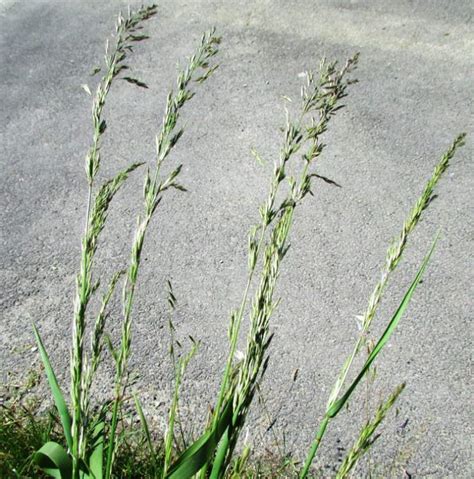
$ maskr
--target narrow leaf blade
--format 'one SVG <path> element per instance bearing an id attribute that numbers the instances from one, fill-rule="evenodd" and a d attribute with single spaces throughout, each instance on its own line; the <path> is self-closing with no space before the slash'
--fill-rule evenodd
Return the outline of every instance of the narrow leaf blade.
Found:
<path id="1" fill-rule="evenodd" d="M 371 365 L 391 336 L 408 306 L 415 290 L 421 280 L 428 263 L 434 250 L 438 237 L 436 237 L 428 253 L 425 257 L 413 281 L 404 296 L 397 310 L 393 316 L 384 332 L 369 356 L 359 374 L 347 390 L 345 394 L 328 409 L 327 415 L 332 418 L 341 410 L 359 383 L 363 378 L 369 369 Z"/>
<path id="2" fill-rule="evenodd" d="M 56 407 L 59 413 L 65 436 L 68 447 L 70 450 L 72 447 L 71 419 L 65 400 L 50 362 L 49 357 L 43 343 L 38 330 L 33 323 L 34 332 L 47 377 Z"/>
<path id="3" fill-rule="evenodd" d="M 135 404 L 140 420 L 146 440 L 150 455 L 151 455 L 152 461 L 156 469 L 156 454 L 155 450 L 153 446 L 152 438 L 150 432 L 148 422 L 145 416 L 140 402 L 136 394 L 133 395 Z"/>
<path id="4" fill-rule="evenodd" d="M 103 462 L 104 440 L 104 431 L 105 423 L 101 420 L 94 429 L 95 444 L 94 444 L 92 453 L 90 457 L 89 464 L 91 476 L 95 479 L 102 479 L 103 475 Z"/>

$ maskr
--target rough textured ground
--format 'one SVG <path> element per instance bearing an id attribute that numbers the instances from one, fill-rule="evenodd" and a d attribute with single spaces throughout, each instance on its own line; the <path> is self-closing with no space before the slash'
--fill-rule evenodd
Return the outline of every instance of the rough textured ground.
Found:
<path id="1" fill-rule="evenodd" d="M 153 39 L 138 46 L 131 62 L 137 75 L 151 86 L 146 92 L 122 82 L 113 87 L 106 114 L 109 126 L 104 146 L 103 177 L 134 160 L 150 160 L 167 90 L 174 80 L 176 61 L 191 53 L 201 31 L 215 24 L 223 38 L 219 70 L 187 107 L 183 117 L 187 132 L 172 158 L 184 164 L 182 179 L 190 193 L 169 195 L 149 233 L 135 312 L 133 365 L 140 374 L 139 387 L 150 414 L 159 419 L 165 410 L 170 378 L 166 360 L 165 279 L 171 277 L 179 303 L 176 323 L 181 337 L 191 334 L 204 343 L 188 374 L 186 412 L 202 418 L 217 388 L 225 352 L 228 312 L 238 304 L 246 272 L 246 233 L 257 217 L 257 204 L 264 198 L 270 170 L 256 164 L 249 151 L 254 146 L 267 159 L 275 158 L 279 144 L 279 128 L 284 120 L 282 94 L 297 98 L 302 70 L 316 67 L 322 55 L 342 59 L 360 50 L 359 84 L 352 89 L 347 108 L 333 121 L 320 171 L 343 186 L 339 189 L 323 183 L 298 212 L 292 238 L 292 248 L 282 272 L 279 293 L 283 300 L 273 322 L 272 358 L 263 389 L 278 436 L 285 430 L 285 450 L 301 456 L 322 413 L 330 386 L 358 331 L 354 316 L 361 313 L 377 277 L 389 239 L 393 237 L 431 170 L 456 133 L 472 127 L 472 10 L 469 1 L 190 1 L 162 2 L 159 16 L 146 26 Z M 79 85 L 94 82 L 88 75 L 92 66 L 101 61 L 105 37 L 111 32 L 119 2 L 0 1 L 0 90 L 2 121 L 0 125 L 1 305 L 0 369 L 5 382 L 8 370 L 18 373 L 39 363 L 32 345 L 31 322 L 38 324 L 53 359 L 65 379 L 74 282 L 85 203 L 83 159 L 90 137 L 90 99 Z M 378 364 L 375 399 L 403 381 L 408 382 L 396 417 L 392 414 L 373 453 L 381 477 L 404 477 L 399 461 L 413 477 L 472 478 L 472 384 L 473 250 L 471 138 L 440 185 L 439 194 L 416 232 L 379 315 L 375 332 L 381 329 L 439 227 L 442 236 L 425 279 L 401 325 Z M 98 266 L 107 274 L 124 265 L 140 201 L 141 173 L 134 176 L 112 207 Z M 337 462 L 337 447 L 347 447 L 363 416 L 363 393 L 350 411 L 333 423 L 321 455 L 323 467 Z M 257 407 L 250 423 L 250 438 L 261 451 L 275 440 L 271 433 L 263 434 L 268 421 Z M 300 376 L 292 386 L 292 375 L 297 368 Z"/>

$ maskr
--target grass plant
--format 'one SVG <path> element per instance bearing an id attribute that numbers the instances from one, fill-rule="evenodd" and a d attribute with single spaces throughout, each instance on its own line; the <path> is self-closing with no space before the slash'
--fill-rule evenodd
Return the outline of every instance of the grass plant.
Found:
<path id="1" fill-rule="evenodd" d="M 287 112 L 279 155 L 274 164 L 266 199 L 259 209 L 260 218 L 248 235 L 248 275 L 240 303 L 230 316 L 228 334 L 229 346 L 218 393 L 208 421 L 200 437 L 182 450 L 177 447 L 176 427 L 179 422 L 179 397 L 186 368 L 198 349 L 198 343 L 192 339 L 188 352 L 174 353 L 181 345 L 174 337 L 174 327 L 170 318 L 171 356 L 174 373 L 174 384 L 165 431 L 159 441 L 147 419 L 138 395 L 133 398 L 140 425 L 126 425 L 124 406 L 130 386 L 129 361 L 132 349 L 133 313 L 143 251 L 149 226 L 166 192 L 171 189 L 186 191 L 179 181 L 182 165 L 169 169 L 166 161 L 184 133 L 179 121 L 182 109 L 195 95 L 194 86 L 207 80 L 218 66 L 213 62 L 220 40 L 212 29 L 204 34 L 196 51 L 179 72 L 175 89 L 169 92 L 161 127 L 155 138 L 156 149 L 154 161 L 146 167 L 143 191 L 143 208 L 137 220 L 127 269 L 113 274 L 103 292 L 98 311 L 91 311 L 92 298 L 101 290 L 100 274 L 95 267 L 94 260 L 110 204 L 130 174 L 144 165 L 135 162 L 102 184 L 97 184 L 102 158 L 102 139 L 107 130 L 104 109 L 110 88 L 119 79 L 146 89 L 146 83 L 130 75 L 130 66 L 125 63 L 137 43 L 149 38 L 142 33 L 142 24 L 157 13 L 156 5 L 118 15 L 113 41 L 106 48 L 103 73 L 92 101 L 92 137 L 85 161 L 85 169 L 88 188 L 84 230 L 74 306 L 70 363 L 70 398 L 66 398 L 58 381 L 39 331 L 34 327 L 37 344 L 55 406 L 55 413 L 45 418 L 38 418 L 27 409 L 9 404 L 0 411 L 1 474 L 5 477 L 29 477 L 43 474 L 62 479 L 110 479 L 114 477 L 148 477 L 165 479 L 263 477 L 319 477 L 313 465 L 319 447 L 332 420 L 342 412 L 398 325 L 421 279 L 436 245 L 437 236 L 377 342 L 368 343 L 368 334 L 391 275 L 398 265 L 406 249 L 408 239 L 433 198 L 435 188 L 457 150 L 464 143 L 464 134 L 457 137 L 440 161 L 404 223 L 399 237 L 389 247 L 381 276 L 375 287 L 361 321 L 361 332 L 332 388 L 325 411 L 303 463 L 284 457 L 261 463 L 252 462 L 250 446 L 246 446 L 237 454 L 239 438 L 267 367 L 272 337 L 271 318 L 279 303 L 275 290 L 289 246 L 290 233 L 295 219 L 294 213 L 319 181 L 334 182 L 318 173 L 317 165 L 326 147 L 322 140 L 333 118 L 345 106 L 341 103 L 356 80 L 351 77 L 359 59 L 355 54 L 340 68 L 336 62 L 321 61 L 318 73 L 308 72 L 301 93 L 299 112 L 294 118 Z M 402 384 L 375 411 L 373 417 L 367 420 L 335 475 L 339 479 L 348 476 L 378 436 L 377 429 L 403 390 Z M 92 405 L 92 389 L 99 366 L 106 357 L 107 350 L 115 366 L 111 399 L 96 407 Z M 120 283 L 122 287 L 121 333 L 118 341 L 112 341 L 107 332 L 111 301 Z M 365 350 L 369 352 L 362 367 L 349 382 L 355 358 Z M 243 353 L 237 350 L 243 326 L 248 328 Z M 168 282 L 168 301 L 172 311 L 177 300 Z M 86 345 L 90 328 L 90 348 Z"/>

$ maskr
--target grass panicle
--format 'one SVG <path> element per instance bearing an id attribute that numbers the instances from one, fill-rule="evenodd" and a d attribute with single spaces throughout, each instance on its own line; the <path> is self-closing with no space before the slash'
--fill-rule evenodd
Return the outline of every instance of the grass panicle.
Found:
<path id="1" fill-rule="evenodd" d="M 46 443 L 37 453 L 37 460 L 51 473 L 70 474 L 74 479 L 92 474 L 96 464 L 103 461 L 97 451 L 103 452 L 104 422 L 97 422 L 91 429 L 92 419 L 90 415 L 90 393 L 94 376 L 100 363 L 104 341 L 111 343 L 104 335 L 105 325 L 108 316 L 107 307 L 122 273 L 114 275 L 105 294 L 92 331 L 90 359 L 85 353 L 84 344 L 87 321 L 87 310 L 92 297 L 101 284 L 93 279 L 93 265 L 100 234 L 106 222 L 109 205 L 129 174 L 140 165 L 135 163 L 100 186 L 95 194 L 95 181 L 101 164 L 101 140 L 107 128 L 103 113 L 107 96 L 114 80 L 119 78 L 139 86 L 146 87 L 145 83 L 130 76 L 120 76 L 131 69 L 125 62 L 135 43 L 147 39 L 147 35 L 140 34 L 141 23 L 156 14 L 157 7 L 153 5 L 133 11 L 129 10 L 126 17 L 119 13 L 115 29 L 115 41 L 112 49 L 107 42 L 105 58 L 105 72 L 98 85 L 92 107 L 92 118 L 93 130 L 92 143 L 86 156 L 85 165 L 88 188 L 85 229 L 82 244 L 80 271 L 77 278 L 77 291 L 75 300 L 72 338 L 71 369 L 71 410 L 70 414 L 38 331 L 34 329 L 56 403 L 61 414 L 67 449 L 53 442 Z M 156 140 L 157 151 L 154 177 L 151 182 L 148 172 L 144 189 L 145 211 L 143 219 L 139 219 L 123 293 L 124 315 L 120 348 L 112 352 L 116 363 L 115 392 L 111 424 L 108 430 L 107 458 L 104 477 L 111 477 L 114 459 L 118 445 L 116 441 L 119 410 L 127 382 L 127 366 L 131 344 L 131 315 L 134 291 L 138 275 L 141 253 L 147 227 L 162 197 L 163 192 L 170 188 L 185 189 L 176 181 L 181 169 L 181 165 L 170 173 L 164 181 L 160 177 L 161 165 L 184 131 L 175 132 L 180 110 L 194 94 L 190 86 L 191 80 L 202 84 L 217 68 L 208 64 L 216 53 L 219 40 L 212 31 L 204 34 L 200 46 L 178 78 L 176 92 L 169 95 L 162 129 Z M 90 93 L 89 87 L 85 84 L 84 89 Z"/>
<path id="2" fill-rule="evenodd" d="M 105 184 L 100 189 L 92 202 L 94 182 L 100 167 L 101 155 L 100 150 L 102 137 L 106 130 L 106 122 L 103 118 L 103 111 L 107 96 L 114 80 L 125 70 L 130 69 L 124 62 L 135 40 L 133 34 L 143 21 L 153 16 L 156 12 L 156 5 L 143 7 L 135 12 L 129 11 L 126 18 L 119 14 L 115 28 L 115 46 L 110 50 L 106 45 L 105 64 L 106 71 L 97 88 L 92 108 L 93 137 L 92 144 L 86 157 L 86 173 L 88 184 L 88 195 L 85 230 L 82 245 L 82 254 L 80 272 L 77 278 L 77 288 L 73 326 L 73 340 L 71 364 L 71 387 L 72 433 L 73 439 L 71 447 L 72 469 L 74 479 L 80 479 L 80 461 L 84 460 L 87 448 L 85 428 L 87 420 L 83 412 L 88 409 L 89 398 L 83 394 L 84 356 L 84 338 L 86 327 L 86 311 L 92 295 L 98 287 L 98 283 L 93 283 L 92 270 L 97 241 L 105 222 L 107 209 L 113 197 L 127 177 L 127 174 L 139 165 L 134 165 Z"/>
<path id="3" fill-rule="evenodd" d="M 182 166 L 180 165 L 162 178 L 161 171 L 164 162 L 172 149 L 176 145 L 183 133 L 182 129 L 176 130 L 181 108 L 195 95 L 190 85 L 193 80 L 197 83 L 202 83 L 217 69 L 216 65 L 211 66 L 209 62 L 217 53 L 220 40 L 213 29 L 203 35 L 196 53 L 191 56 L 185 68 L 178 74 L 176 91 L 168 94 L 166 107 L 161 130 L 156 137 L 156 151 L 155 170 L 152 175 L 147 171 L 143 190 L 144 202 L 144 212 L 137 220 L 137 225 L 131 251 L 130 261 L 126 276 L 122 299 L 123 309 L 123 318 L 120 344 L 116 353 L 115 392 L 109 441 L 105 479 L 109 479 L 111 475 L 115 447 L 115 439 L 119 418 L 119 411 L 127 384 L 127 368 L 131 350 L 132 332 L 132 313 L 135 290 L 137 283 L 142 251 L 147 230 L 158 205 L 162 201 L 163 193 L 171 188 L 183 190 L 182 185 L 177 182 Z"/>
<path id="4" fill-rule="evenodd" d="M 211 477 L 222 477 L 228 465 L 254 395 L 259 378 L 264 374 L 266 367 L 266 353 L 271 341 L 269 325 L 270 318 L 278 303 L 273 297 L 281 263 L 288 249 L 288 237 L 292 226 L 294 210 L 311 190 L 312 181 L 317 175 L 311 168 L 316 162 L 325 147 L 321 140 L 331 118 L 341 107 L 339 101 L 346 96 L 347 87 L 355 81 L 347 78 L 357 64 L 358 54 L 347 61 L 344 67 L 338 70 L 336 63 L 321 62 L 318 82 L 310 71 L 307 75 L 306 83 L 301 92 L 302 106 L 299 118 L 292 122 L 287 114 L 279 158 L 275 163 L 268 196 L 260 210 L 260 223 L 251 230 L 249 237 L 249 276 L 239 311 L 232 315 L 230 331 L 230 348 L 220 392 L 214 414 L 214 425 L 221 414 L 221 408 L 226 398 L 232 397 L 234 410 L 232 421 L 222 439 L 212 468 Z M 239 362 L 235 363 L 236 349 L 241 325 L 247 305 L 250 288 L 261 257 L 263 257 L 259 285 L 256 291 L 249 315 L 250 326 L 245 354 Z M 299 178 L 290 173 L 290 160 L 305 147 L 302 157 L 304 166 Z M 287 186 L 286 197 L 277 205 L 276 199 L 285 182 Z"/>
<path id="5" fill-rule="evenodd" d="M 398 397 L 403 391 L 405 387 L 404 382 L 401 385 L 396 388 L 394 392 L 390 395 L 386 401 L 379 405 L 373 418 L 363 426 L 356 441 L 344 459 L 336 475 L 336 479 L 343 479 L 347 478 L 358 462 L 380 436 L 374 435 L 378 427 L 391 409 Z"/>

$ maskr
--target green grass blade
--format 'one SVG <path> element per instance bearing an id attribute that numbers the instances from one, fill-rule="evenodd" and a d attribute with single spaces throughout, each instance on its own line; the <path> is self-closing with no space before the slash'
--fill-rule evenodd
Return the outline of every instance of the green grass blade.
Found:
<path id="1" fill-rule="evenodd" d="M 34 458 L 35 463 L 47 474 L 57 479 L 68 479 L 72 477 L 72 463 L 71 458 L 67 453 L 62 446 L 54 442 L 47 442 L 40 450 L 35 453 Z"/>
<path id="2" fill-rule="evenodd" d="M 226 467 L 226 458 L 229 453 L 229 449 L 230 435 L 231 425 L 225 432 L 218 446 L 214 462 L 213 461 L 211 472 L 209 478 L 212 479 L 221 479 L 225 471 Z"/>
<path id="3" fill-rule="evenodd" d="M 151 459 L 152 460 L 155 472 L 156 473 L 157 468 L 156 453 L 153 444 L 151 434 L 149 428 L 148 423 L 145 416 L 140 402 L 136 394 L 133 395 L 135 404 L 145 436 Z"/>
<path id="4" fill-rule="evenodd" d="M 119 419 L 119 415 L 121 404 L 120 398 L 116 398 L 113 403 L 112 414 L 108 433 L 109 435 L 107 449 L 107 455 L 105 471 L 105 479 L 110 479 L 112 475 L 113 464 L 117 446 L 117 437 L 116 430 Z"/>
<path id="5" fill-rule="evenodd" d="M 334 417 L 344 406 L 359 383 L 363 378 L 378 355 L 391 336 L 408 306 L 413 294 L 423 275 L 437 242 L 438 237 L 437 235 L 430 249 L 417 273 L 415 278 L 406 293 L 397 310 L 390 321 L 386 329 L 367 359 L 359 374 L 347 390 L 345 394 L 328 409 L 327 414 L 330 418 Z"/>
<path id="6" fill-rule="evenodd" d="M 233 410 L 232 397 L 227 403 L 225 408 L 222 413 L 216 426 L 202 436 L 195 442 L 182 454 L 171 468 L 169 472 L 166 476 L 166 479 L 189 479 L 201 470 L 203 466 L 209 463 L 212 458 L 222 436 L 232 421 Z"/>
<path id="7" fill-rule="evenodd" d="M 44 367 L 55 404 L 60 416 L 61 423 L 63 427 L 65 437 L 68 448 L 72 448 L 71 419 L 65 400 L 50 362 L 49 357 L 43 343 L 38 330 L 33 323 L 34 333 Z"/>
<path id="8" fill-rule="evenodd" d="M 102 479 L 103 475 L 103 468 L 104 446 L 104 431 L 105 425 L 104 421 L 101 421 L 95 426 L 93 434 L 95 441 L 93 445 L 93 449 L 89 461 L 90 474 L 93 479 Z"/>
<path id="9" fill-rule="evenodd" d="M 165 452 L 163 476 L 165 477 L 171 461 L 174 441 L 175 436 L 174 432 L 176 419 L 178 415 L 180 387 L 186 370 L 189 363 L 195 354 L 198 348 L 198 343 L 193 343 L 192 348 L 185 356 L 180 358 L 175 366 L 175 386 L 168 419 L 168 429 L 165 435 Z"/>

